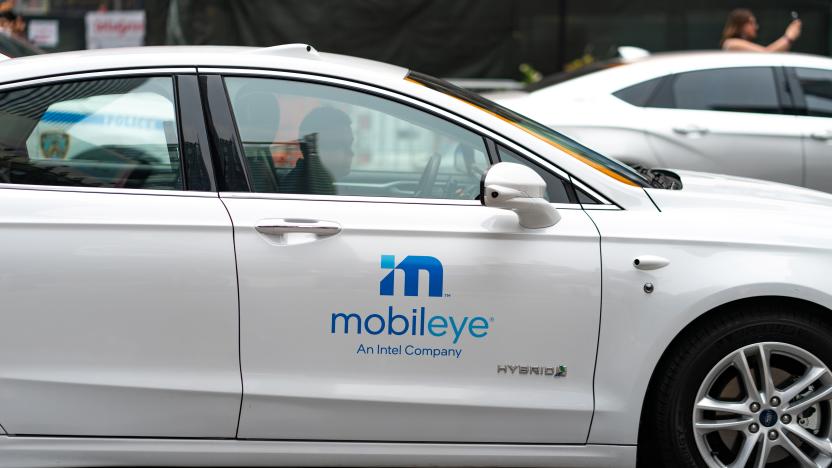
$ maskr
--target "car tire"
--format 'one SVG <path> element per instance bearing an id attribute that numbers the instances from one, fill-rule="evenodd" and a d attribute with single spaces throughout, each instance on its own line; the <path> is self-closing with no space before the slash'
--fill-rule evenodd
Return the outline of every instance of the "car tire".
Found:
<path id="1" fill-rule="evenodd" d="M 747 459 L 750 466 L 807 466 L 810 462 L 825 466 L 832 461 L 832 445 L 829 441 L 832 424 L 832 371 L 832 327 L 817 313 L 804 313 L 796 302 L 759 302 L 713 314 L 683 334 L 671 347 L 656 370 L 642 417 L 643 428 L 639 442 L 639 466 L 690 467 L 746 466 L 741 461 Z M 768 464 L 759 465 L 762 456 Z"/>

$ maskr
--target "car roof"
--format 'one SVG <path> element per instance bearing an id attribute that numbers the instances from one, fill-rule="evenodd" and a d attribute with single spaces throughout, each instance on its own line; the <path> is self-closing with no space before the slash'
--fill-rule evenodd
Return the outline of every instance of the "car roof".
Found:
<path id="1" fill-rule="evenodd" d="M 644 57 L 623 61 L 627 64 L 650 63 L 657 63 L 674 64 L 678 63 L 714 66 L 727 66 L 731 65 L 748 66 L 757 64 L 795 66 L 804 66 L 808 63 L 821 63 L 828 67 L 832 65 L 832 58 L 809 54 L 789 52 L 752 52 L 709 50 L 694 51 L 661 52 Z"/>
<path id="2" fill-rule="evenodd" d="M 717 51 L 692 51 L 659 53 L 645 57 L 629 60 L 619 59 L 598 71 L 535 90 L 531 94 L 538 93 L 580 93 L 611 92 L 654 78 L 674 73 L 703 69 L 739 67 L 768 66 L 782 66 L 820 68 L 832 70 L 832 59 L 827 57 L 798 53 L 775 53 Z"/>
<path id="3" fill-rule="evenodd" d="M 120 70 L 138 68 L 256 68 L 303 72 L 338 77 L 344 77 L 367 82 L 375 82 L 387 80 L 400 80 L 406 76 L 408 69 L 370 60 L 320 52 L 305 44 L 290 44 L 267 48 L 212 46 L 168 46 L 88 50 L 40 55 L 17 58 L 0 62 L 0 84 L 4 84 L 58 75 L 86 73 L 107 70 Z"/>

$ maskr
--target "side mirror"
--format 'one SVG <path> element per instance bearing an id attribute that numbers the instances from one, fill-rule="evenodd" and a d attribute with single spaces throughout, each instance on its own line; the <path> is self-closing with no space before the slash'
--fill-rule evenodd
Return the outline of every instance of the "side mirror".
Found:
<path id="1" fill-rule="evenodd" d="M 486 173 L 483 181 L 481 197 L 482 203 L 486 206 L 511 210 L 517 213 L 521 226 L 531 229 L 550 227 L 560 221 L 561 217 L 558 212 L 544 197 L 546 190 L 546 184 L 542 177 L 530 168 L 516 163 L 502 162 L 492 166 Z"/>

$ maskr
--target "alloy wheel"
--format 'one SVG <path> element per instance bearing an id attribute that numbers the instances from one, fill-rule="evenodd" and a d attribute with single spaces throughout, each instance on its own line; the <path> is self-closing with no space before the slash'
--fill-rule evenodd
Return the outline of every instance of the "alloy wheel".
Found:
<path id="1" fill-rule="evenodd" d="M 767 342 L 748 345 L 734 351 L 723 359 L 708 373 L 697 394 L 693 409 L 693 430 L 699 452 L 709 467 L 717 468 L 770 467 L 828 467 L 832 461 L 832 441 L 829 436 L 832 425 L 832 374 L 825 364 L 806 350 L 786 343 Z"/>

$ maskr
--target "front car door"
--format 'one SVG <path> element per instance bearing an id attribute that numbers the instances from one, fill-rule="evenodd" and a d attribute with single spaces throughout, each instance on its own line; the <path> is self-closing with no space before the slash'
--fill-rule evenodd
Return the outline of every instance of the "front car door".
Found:
<path id="1" fill-rule="evenodd" d="M 735 175 L 799 185 L 803 184 L 803 159 L 801 153 L 801 133 L 794 115 L 787 115 L 788 104 L 783 96 L 784 82 L 779 69 L 763 66 L 707 69 L 683 72 L 665 78 L 654 92 L 643 113 L 644 125 L 650 144 L 657 155 L 670 168 Z"/>
<path id="2" fill-rule="evenodd" d="M 144 70 L 122 76 L 85 75 L 0 87 L 0 257 L 3 263 L 0 290 L 4 303 L 0 316 L 0 421 L 7 434 L 163 437 L 231 437 L 235 435 L 241 392 L 238 360 L 236 283 L 231 225 L 226 211 L 209 185 L 184 175 L 210 173 L 194 155 L 207 150 L 192 126 L 181 123 L 175 109 L 191 109 L 202 120 L 194 69 L 191 75 L 172 76 L 170 71 Z"/>
<path id="3" fill-rule="evenodd" d="M 585 443 L 593 408 L 592 383 L 600 310 L 599 235 L 578 204 L 564 205 L 558 225 L 537 231 L 520 228 L 515 213 L 484 207 L 478 201 L 480 177 L 497 155 L 487 149 L 488 140 L 440 110 L 426 110 L 412 100 L 353 83 L 309 77 L 299 81 L 273 74 L 261 76 L 226 76 L 224 83 L 231 103 L 253 192 L 220 193 L 234 221 L 241 301 L 241 354 L 244 394 L 239 433 L 240 438 L 405 441 Z"/>

